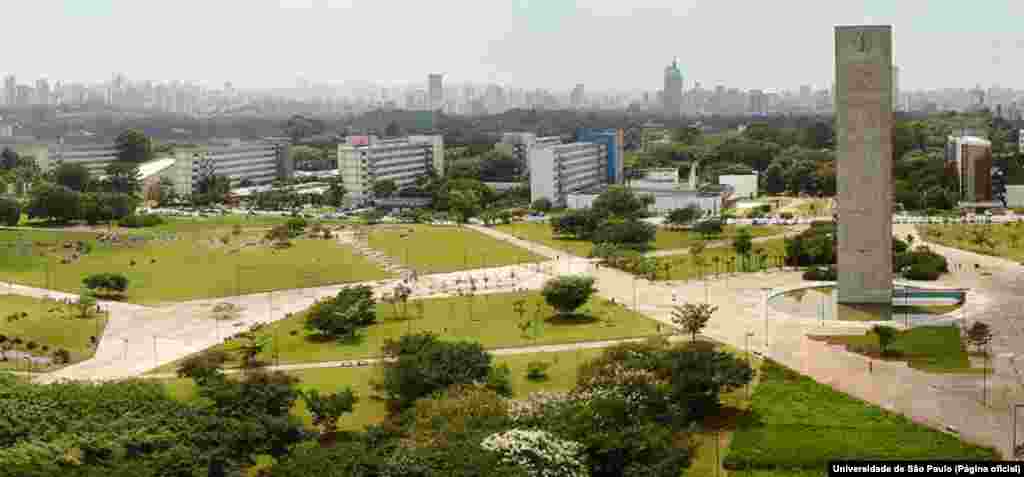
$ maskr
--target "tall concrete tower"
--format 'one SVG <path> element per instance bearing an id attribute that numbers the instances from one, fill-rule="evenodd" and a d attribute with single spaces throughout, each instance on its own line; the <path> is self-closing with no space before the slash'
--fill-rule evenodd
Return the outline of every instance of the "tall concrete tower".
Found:
<path id="1" fill-rule="evenodd" d="M 892 228 L 893 195 L 892 186 L 892 153 L 893 93 L 892 26 L 839 26 L 835 28 L 836 110 L 838 149 L 838 300 L 840 304 L 891 304 L 893 287 Z"/>
<path id="2" fill-rule="evenodd" d="M 675 117 L 681 114 L 683 95 L 683 77 L 676 58 L 665 70 L 664 77 L 664 88 L 662 97 L 665 116 Z"/>

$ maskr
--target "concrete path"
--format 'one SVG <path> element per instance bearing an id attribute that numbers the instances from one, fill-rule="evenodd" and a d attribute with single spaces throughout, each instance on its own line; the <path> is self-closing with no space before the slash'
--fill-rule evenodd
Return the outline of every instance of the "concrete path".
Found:
<path id="1" fill-rule="evenodd" d="M 486 349 L 489 353 L 496 356 L 573 351 L 588 349 L 601 349 L 625 343 L 643 342 L 649 338 L 629 338 L 627 339 L 592 341 L 546 345 L 523 346 Z M 393 359 L 383 358 L 366 358 L 360 359 L 307 363 L 301 363 L 265 366 L 258 369 L 269 371 L 291 371 L 307 369 L 316 369 L 346 367 L 362 367 L 374 365 L 384 362 L 394 361 Z M 170 379 L 178 377 L 173 373 L 155 373 L 138 376 L 144 379 Z M 244 372 L 244 370 L 239 368 L 226 369 L 225 374 L 234 374 Z M 678 341 L 683 338 L 675 336 L 668 336 L 669 341 Z"/>

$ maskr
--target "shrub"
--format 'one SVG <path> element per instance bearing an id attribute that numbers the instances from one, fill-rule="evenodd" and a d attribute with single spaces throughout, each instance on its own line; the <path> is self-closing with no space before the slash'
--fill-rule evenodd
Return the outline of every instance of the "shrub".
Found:
<path id="1" fill-rule="evenodd" d="M 642 247 L 655 239 L 656 231 L 656 227 L 645 222 L 634 220 L 621 221 L 615 220 L 613 221 L 607 221 L 598 226 L 594 232 L 591 240 L 596 243 L 605 243 L 628 244 Z"/>
<path id="2" fill-rule="evenodd" d="M 71 362 L 71 356 L 69 351 L 65 349 L 61 348 L 53 352 L 53 358 L 56 363 L 61 364 L 66 364 Z"/>
<path id="3" fill-rule="evenodd" d="M 563 314 L 571 313 L 585 303 L 596 290 L 593 277 L 578 275 L 568 275 L 554 278 L 546 282 L 541 293 L 548 304 Z"/>
<path id="4" fill-rule="evenodd" d="M 551 364 L 543 361 L 532 361 L 527 364 L 527 379 L 534 381 L 543 381 L 548 379 L 547 371 Z"/>
<path id="5" fill-rule="evenodd" d="M 19 223 L 22 209 L 20 203 L 16 200 L 12 198 L 0 197 L 0 223 L 7 226 L 15 226 Z"/>
<path id="6" fill-rule="evenodd" d="M 211 349 L 204 351 L 186 358 L 179 364 L 176 373 L 179 377 L 186 378 L 192 378 L 198 381 L 217 373 L 228 360 L 229 354 L 223 350 Z"/>
<path id="7" fill-rule="evenodd" d="M 376 301 L 371 287 L 365 285 L 343 288 L 335 297 L 316 302 L 309 310 L 306 315 L 305 328 L 316 332 L 324 336 L 333 338 L 352 337 L 358 329 L 368 326 L 376 322 Z"/>
<path id="8" fill-rule="evenodd" d="M 500 454 L 504 462 L 513 464 L 527 470 L 527 475 L 534 477 L 584 477 L 590 474 L 585 462 L 584 446 L 577 442 L 560 439 L 548 432 L 540 430 L 511 429 L 506 431 L 490 435 L 480 443 L 482 448 Z"/>
<path id="9" fill-rule="evenodd" d="M 120 219 L 117 223 L 123 227 L 132 228 L 151 227 L 161 225 L 166 222 L 161 216 L 153 214 L 143 214 L 141 215 L 129 215 Z"/>
<path id="10" fill-rule="evenodd" d="M 709 236 L 721 234 L 723 230 L 723 225 L 720 220 L 713 219 L 709 220 L 705 220 L 697 223 L 692 229 L 704 236 Z"/>
<path id="11" fill-rule="evenodd" d="M 118 273 L 99 273 L 88 276 L 82 280 L 86 288 L 96 291 L 100 293 L 118 295 L 122 294 L 126 291 L 129 284 L 127 277 Z"/>
<path id="12" fill-rule="evenodd" d="M 491 355 L 485 351 L 479 343 L 469 342 L 451 342 L 438 340 L 437 336 L 430 333 L 419 333 L 411 335 L 404 335 L 397 341 L 388 340 L 384 346 L 385 354 L 397 357 L 396 361 L 385 365 L 382 382 L 373 384 L 375 388 L 391 401 L 394 409 L 406 409 L 418 399 L 427 396 L 456 384 L 468 384 L 476 382 L 487 382 L 491 371 Z"/>
<path id="13" fill-rule="evenodd" d="M 802 278 L 809 281 L 837 281 L 837 270 L 833 267 L 829 266 L 824 268 L 818 267 L 814 267 L 807 270 L 803 273 Z"/>
<path id="14" fill-rule="evenodd" d="M 543 197 L 537 199 L 531 204 L 531 208 L 536 211 L 545 213 L 550 211 L 552 207 L 552 202 L 548 199 Z"/>
<path id="15" fill-rule="evenodd" d="M 302 233 L 308 224 L 304 218 L 300 217 L 291 217 L 286 223 L 287 228 L 289 232 L 292 236 L 296 236 Z"/>

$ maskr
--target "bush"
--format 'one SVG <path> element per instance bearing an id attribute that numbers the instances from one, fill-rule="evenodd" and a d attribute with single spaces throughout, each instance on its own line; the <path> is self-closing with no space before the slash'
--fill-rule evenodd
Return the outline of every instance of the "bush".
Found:
<path id="1" fill-rule="evenodd" d="M 548 199 L 543 197 L 534 201 L 531 205 L 532 209 L 538 212 L 546 213 L 550 211 L 552 207 L 552 202 Z"/>
<path id="2" fill-rule="evenodd" d="M 126 291 L 129 284 L 127 277 L 118 273 L 97 273 L 89 276 L 83 279 L 83 283 L 86 288 L 90 289 L 102 294 L 121 295 Z"/>
<path id="3" fill-rule="evenodd" d="M 633 220 L 619 221 L 607 221 L 601 224 L 594 232 L 591 240 L 596 243 L 610 243 L 632 245 L 644 248 L 647 244 L 655 239 L 656 229 L 654 225 L 639 221 Z"/>
<path id="4" fill-rule="evenodd" d="M 176 371 L 177 377 L 186 378 L 192 378 L 200 381 L 218 372 L 228 360 L 229 356 L 226 351 L 214 349 L 209 349 L 186 358 L 180 363 Z"/>
<path id="5" fill-rule="evenodd" d="M 543 361 L 532 361 L 527 364 L 527 379 L 534 381 L 543 381 L 548 379 L 547 371 L 551 364 Z"/>
<path id="6" fill-rule="evenodd" d="M 807 270 L 803 273 L 802 278 L 809 281 L 837 281 L 837 272 L 835 268 L 830 266 L 831 267 L 814 267 Z"/>
<path id="7" fill-rule="evenodd" d="M 572 275 L 553 278 L 545 283 L 542 293 L 547 303 L 563 314 L 571 313 L 585 303 L 596 290 L 593 277 L 578 275 Z"/>
<path id="8" fill-rule="evenodd" d="M 376 322 L 376 301 L 371 287 L 365 285 L 343 288 L 335 297 L 316 302 L 309 310 L 306 315 L 305 328 L 316 332 L 323 336 L 334 338 L 349 337 L 353 336 L 358 329 L 368 326 Z"/>
<path id="9" fill-rule="evenodd" d="M 148 214 L 136 215 L 132 214 L 122 218 L 118 222 L 118 224 L 123 227 L 132 228 L 151 227 L 161 225 L 166 222 L 161 216 L 153 214 Z"/>
<path id="10" fill-rule="evenodd" d="M 292 236 L 296 236 L 301 234 L 304 231 L 308 224 L 304 218 L 300 217 L 291 217 L 286 223 L 287 228 L 289 232 Z"/>
<path id="11" fill-rule="evenodd" d="M 720 220 L 713 219 L 709 220 L 705 220 L 697 223 L 692 229 L 704 236 L 709 236 L 721 234 L 723 230 L 723 225 Z"/>
<path id="12" fill-rule="evenodd" d="M 19 223 L 21 214 L 21 207 L 18 201 L 12 198 L 0 197 L 0 224 L 8 226 L 15 226 Z"/>
<path id="13" fill-rule="evenodd" d="M 487 382 L 491 372 L 491 355 L 485 351 L 479 343 L 441 341 L 433 334 L 428 332 L 402 336 L 398 341 L 388 340 L 384 347 L 385 353 L 397 357 L 396 361 L 387 364 L 384 369 L 382 381 L 374 384 L 375 388 L 391 401 L 392 409 L 397 410 L 406 409 L 419 399 L 457 384 L 469 384 L 477 382 Z"/>
<path id="14" fill-rule="evenodd" d="M 895 255 L 894 266 L 902 275 L 905 278 L 913 280 L 926 280 L 928 281 L 937 280 L 941 274 L 948 272 L 948 263 L 945 257 L 939 254 L 934 252 L 926 246 L 919 246 L 912 251 L 906 251 Z"/>

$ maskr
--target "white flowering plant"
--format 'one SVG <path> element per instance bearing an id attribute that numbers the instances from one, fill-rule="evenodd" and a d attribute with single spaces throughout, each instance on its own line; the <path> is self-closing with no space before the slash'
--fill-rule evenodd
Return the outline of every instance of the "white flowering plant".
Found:
<path id="1" fill-rule="evenodd" d="M 490 435 L 481 442 L 481 448 L 500 454 L 504 462 L 523 467 L 531 477 L 589 477 L 589 469 L 583 456 L 584 448 L 579 442 L 561 439 L 546 431 L 523 429 L 511 429 Z"/>

